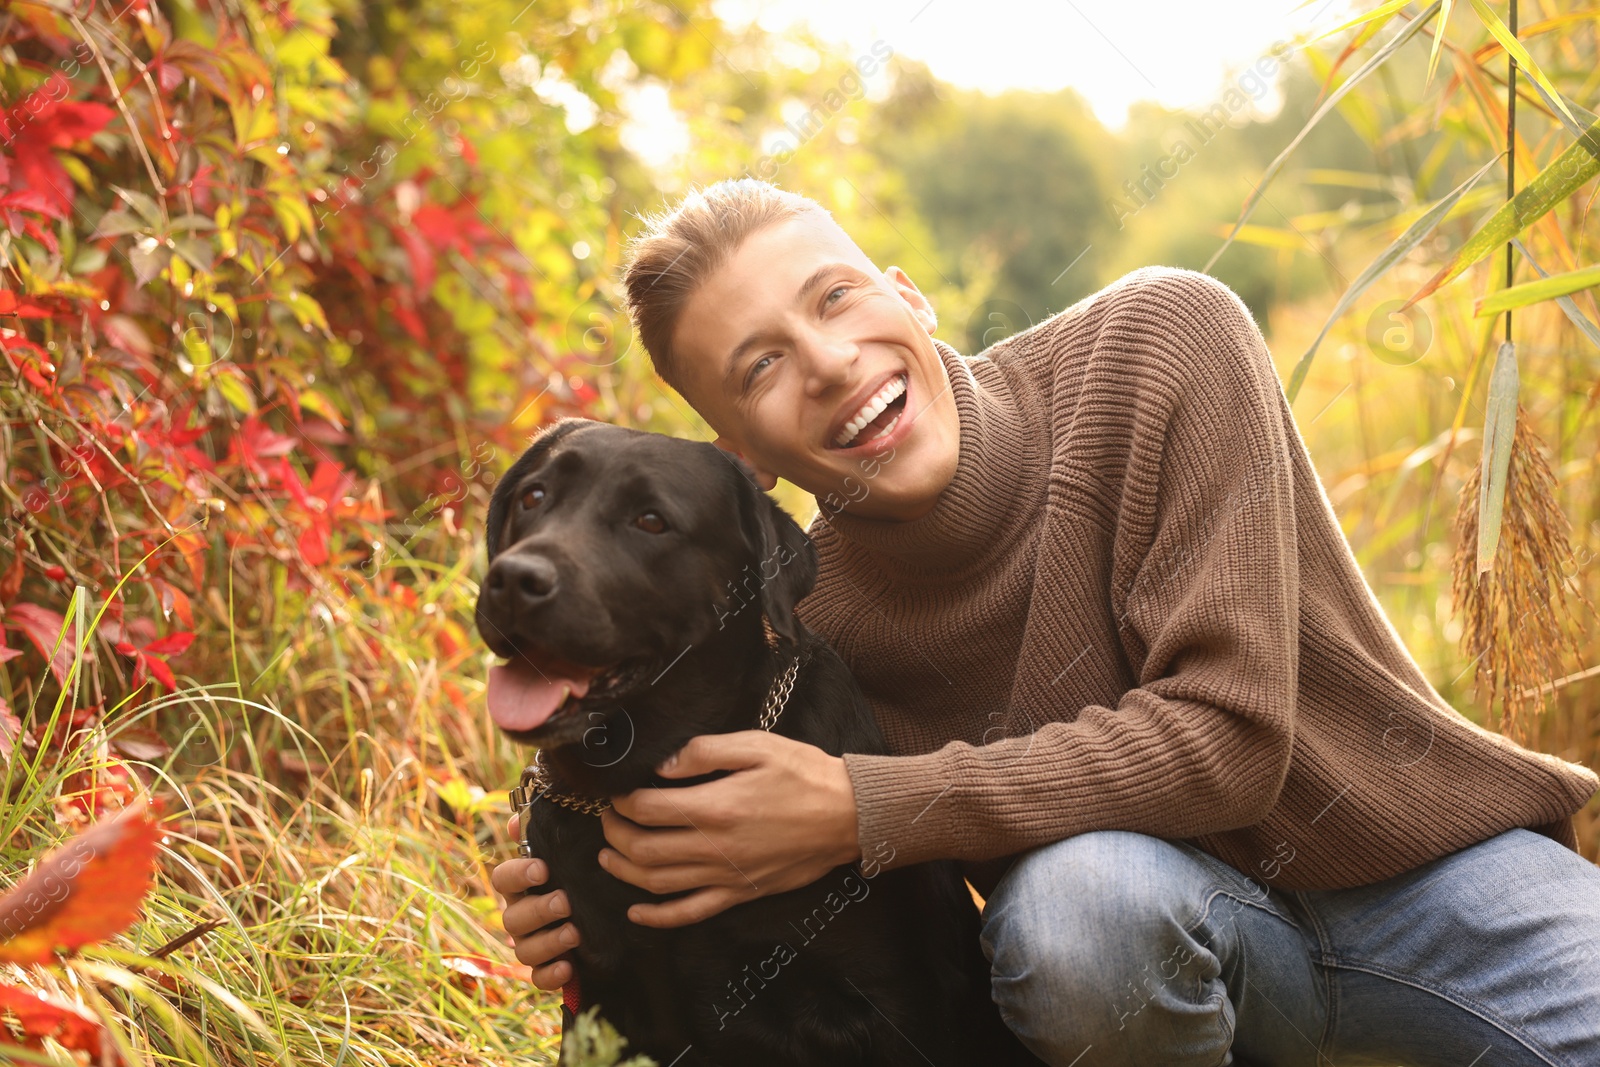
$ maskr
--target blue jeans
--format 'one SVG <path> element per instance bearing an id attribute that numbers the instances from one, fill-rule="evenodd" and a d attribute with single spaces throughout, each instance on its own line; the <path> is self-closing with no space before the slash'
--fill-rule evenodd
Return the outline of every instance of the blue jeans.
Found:
<path id="1" fill-rule="evenodd" d="M 1377 884 L 1344 890 L 1302 892 L 1267 889 L 1220 860 L 1189 846 L 1127 831 L 1091 831 L 1021 855 L 995 888 L 984 909 L 982 943 L 992 967 L 992 993 L 1007 1023 L 1036 1055 L 1055 1067 L 1219 1067 L 1230 1064 L 1276 1067 L 1364 1064 L 1415 1067 L 1596 1067 L 1600 1064 L 1600 869 L 1547 837 L 1519 828 Z"/>

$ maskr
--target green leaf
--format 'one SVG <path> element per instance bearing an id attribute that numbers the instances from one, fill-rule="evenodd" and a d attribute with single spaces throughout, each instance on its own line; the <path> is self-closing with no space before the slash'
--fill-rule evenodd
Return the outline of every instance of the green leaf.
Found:
<path id="1" fill-rule="evenodd" d="M 1509 310 L 1553 299 L 1600 285 L 1600 265 L 1551 276 L 1547 275 L 1540 280 L 1503 289 L 1477 302 L 1475 315 L 1479 317 L 1490 316 Z"/>
<path id="2" fill-rule="evenodd" d="M 1482 454 L 1482 472 L 1480 484 L 1476 571 L 1480 574 L 1491 569 L 1499 539 L 1512 443 L 1515 432 L 1519 383 L 1515 347 L 1512 342 L 1501 344 L 1489 385 Z"/>
<path id="3" fill-rule="evenodd" d="M 1318 123 L 1358 84 L 1387 61 L 1402 45 L 1418 32 L 1439 10 L 1443 0 L 1436 1 L 1399 31 L 1360 68 L 1328 96 L 1295 137 L 1268 167 L 1245 204 L 1232 232 L 1222 245 L 1209 259 L 1202 270 L 1207 273 L 1232 242 L 1264 196 L 1267 187 L 1282 168 L 1290 156 Z"/>
<path id="4" fill-rule="evenodd" d="M 1600 350 L 1600 328 L 1581 311 L 1569 296 L 1556 297 L 1557 303 L 1572 323 Z M 1518 251 L 1530 266 L 1543 277 L 1550 277 L 1519 239 L 1512 240 Z"/>
<path id="5" fill-rule="evenodd" d="M 90 236 L 90 240 L 108 237 L 117 237 L 145 231 L 152 228 L 139 218 L 127 212 L 114 210 L 104 214 Z"/>
<path id="6" fill-rule="evenodd" d="M 1570 120 L 1576 120 L 1547 77 L 1515 35 L 1501 21 L 1483 0 L 1470 0 L 1480 19 L 1506 51 L 1511 55 L 1518 65 L 1536 84 L 1545 90 L 1544 95 Z"/>
<path id="7" fill-rule="evenodd" d="M 214 361 L 212 350 L 207 340 L 199 330 L 187 330 L 182 336 L 182 347 L 192 367 L 194 376 L 202 381 L 208 376 L 210 367 Z"/>
<path id="8" fill-rule="evenodd" d="M 255 402 L 248 388 L 236 378 L 228 375 L 217 375 L 213 383 L 220 393 L 232 406 L 242 414 L 248 415 L 255 411 Z"/>
<path id="9" fill-rule="evenodd" d="M 1553 96 L 1537 81 L 1530 82 L 1535 91 L 1574 137 L 1582 137 L 1586 129 L 1600 121 L 1600 117 L 1557 93 Z"/>
<path id="10" fill-rule="evenodd" d="M 325 419 L 337 427 L 343 428 L 345 421 L 333 400 L 312 388 L 299 393 L 298 398 L 301 407 Z"/>
<path id="11" fill-rule="evenodd" d="M 108 258 L 105 250 L 97 247 L 87 247 L 80 250 L 75 257 L 71 265 L 71 272 L 78 275 L 87 274 L 100 270 L 105 264 Z"/>
<path id="12" fill-rule="evenodd" d="M 1309 44 L 1345 30 L 1368 23 L 1376 19 L 1385 19 L 1409 4 L 1412 0 L 1387 0 L 1389 1 L 1364 14 L 1343 23 L 1311 39 Z"/>
<path id="13" fill-rule="evenodd" d="M 1434 76 L 1442 50 L 1447 33 L 1448 23 L 1453 6 L 1453 0 L 1443 0 L 1439 25 L 1431 48 L 1429 62 L 1425 79 L 1425 84 L 1430 84 Z"/>
<path id="14" fill-rule="evenodd" d="M 136 288 L 142 288 L 158 275 L 167 265 L 171 258 L 171 250 L 153 238 L 146 237 L 135 244 L 134 248 L 129 252 L 129 260 L 134 269 Z"/>
<path id="15" fill-rule="evenodd" d="M 173 220 L 169 230 L 173 231 L 212 230 L 217 228 L 217 223 L 207 216 L 198 214 L 186 214 Z"/>
<path id="16" fill-rule="evenodd" d="M 165 216 L 160 206 L 149 196 L 141 192 L 113 185 L 114 191 L 123 199 L 154 229 L 164 231 L 166 223 Z"/>
<path id="17" fill-rule="evenodd" d="M 1523 231 L 1600 172 L 1600 124 L 1595 124 L 1480 227 L 1445 266 L 1408 300 L 1408 306 L 1426 297 Z"/>
<path id="18" fill-rule="evenodd" d="M 191 237 L 179 237 L 173 239 L 173 245 L 176 251 L 198 271 L 209 273 L 213 265 L 213 253 L 209 242 Z"/>
<path id="19" fill-rule="evenodd" d="M 1432 233 L 1464 195 L 1500 160 L 1492 159 L 1455 189 L 1435 203 L 1367 266 L 1340 298 L 1322 329 L 1294 368 L 1286 391 L 1288 400 L 1292 403 L 1304 381 L 1315 353 L 1338 318 L 1376 281 Z"/>
<path id="20" fill-rule="evenodd" d="M 301 326 L 314 325 L 325 331 L 329 330 L 323 308 L 314 298 L 297 290 L 291 290 L 285 293 L 278 294 L 277 298 L 288 306 Z"/>

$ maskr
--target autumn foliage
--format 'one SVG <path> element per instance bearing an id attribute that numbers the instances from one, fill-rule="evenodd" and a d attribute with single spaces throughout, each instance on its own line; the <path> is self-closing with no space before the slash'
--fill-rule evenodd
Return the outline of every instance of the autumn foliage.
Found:
<path id="1" fill-rule="evenodd" d="M 71 839 L 67 844 L 44 857 L 31 873 L 0 899 L 0 962 L 29 965 L 61 962 L 62 954 L 118 935 L 136 920 L 152 884 L 157 852 L 162 837 L 157 810 L 150 813 L 137 805 Z M 0 983 L 0 1016 L 12 1019 L 14 1033 L 0 1029 L 0 1055 L 8 1045 L 39 1049 L 47 1037 L 65 1049 L 87 1052 L 93 1062 L 102 1062 L 109 1048 L 102 1022 L 70 1002 L 20 985 Z"/>
<path id="2" fill-rule="evenodd" d="M 475 723 L 475 694 L 460 673 L 478 650 L 461 620 L 473 542 L 465 523 L 532 430 L 556 414 L 635 414 L 655 386 L 590 317 L 611 315 L 602 259 L 616 254 L 618 179 L 639 178 L 617 145 L 615 80 L 600 70 L 620 49 L 635 80 L 703 68 L 714 48 L 708 35 L 673 31 L 656 12 L 600 3 L 567 12 L 593 29 L 577 42 L 562 18 L 490 2 L 417 9 L 312 0 L 10 1 L 0 7 L 0 757 L 7 796 L 0 817 L 8 873 L 25 893 L 106 828 L 60 842 L 153 793 L 171 801 L 170 856 L 152 868 L 153 839 L 130 840 L 89 862 L 81 876 L 115 886 L 98 917 L 75 892 L 0 955 L 31 966 L 85 942 L 93 952 L 49 964 L 77 982 L 144 1004 L 147 1051 L 188 1063 L 245 1057 L 318 1062 L 321 1020 L 355 1012 L 353 1062 L 410 1062 L 553 1034 L 524 1004 L 534 991 L 510 979 L 480 853 L 486 822 L 501 822 L 492 804 L 466 818 L 440 798 L 514 773 L 517 754 Z M 413 929 L 431 963 L 420 969 L 408 948 L 408 989 L 462 999 L 399 1013 L 331 966 L 306 902 L 349 913 L 331 928 L 353 966 L 383 967 L 372 940 Z M 82 1050 L 100 1063 L 99 1030 L 43 978 L 38 993 L 6 992 L 12 1039 Z M 152 988 L 201 998 L 237 1032 L 222 1041 L 147 999 Z M 584 133 L 531 88 L 560 83 L 600 104 L 600 120 Z M 428 920 L 380 879 L 349 875 L 354 856 L 430 888 Z M 489 1030 L 510 1024 L 473 1013 L 491 995 L 510 1019 L 531 1019 L 519 1040 Z M 143 923 L 128 926 L 154 870 L 158 882 Z M 368 825 L 404 828 L 374 854 Z M 157 967 L 149 954 L 201 929 Z M 214 954 L 183 982 L 187 953 Z M 671 18 L 705 19 L 691 3 Z M 115 953 L 146 952 L 137 968 Z"/>

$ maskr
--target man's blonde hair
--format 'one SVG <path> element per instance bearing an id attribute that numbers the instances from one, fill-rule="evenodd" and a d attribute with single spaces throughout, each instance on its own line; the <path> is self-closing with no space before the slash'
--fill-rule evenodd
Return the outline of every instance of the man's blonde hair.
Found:
<path id="1" fill-rule="evenodd" d="M 725 180 L 689 193 L 671 210 L 646 218 L 644 227 L 631 243 L 623 280 L 627 308 L 638 338 L 649 355 L 657 374 L 681 393 L 681 374 L 670 341 L 687 300 L 751 234 L 765 227 L 812 211 L 831 217 L 816 201 L 753 178 Z"/>

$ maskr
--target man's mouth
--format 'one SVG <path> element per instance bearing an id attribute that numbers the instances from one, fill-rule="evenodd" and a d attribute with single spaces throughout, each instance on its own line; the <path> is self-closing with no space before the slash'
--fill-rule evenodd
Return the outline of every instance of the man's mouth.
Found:
<path id="1" fill-rule="evenodd" d="M 618 664 L 604 668 L 589 668 L 551 654 L 529 651 L 520 653 L 507 662 L 490 667 L 487 683 L 487 703 L 491 718 L 501 729 L 514 733 L 528 732 L 539 728 L 556 715 L 573 709 L 587 697 L 609 695 L 627 687 L 638 672 L 636 664 Z"/>
<path id="2" fill-rule="evenodd" d="M 869 443 L 892 432 L 905 410 L 909 376 L 903 372 L 894 376 L 881 387 L 848 419 L 830 444 L 830 448 L 839 449 L 849 448 Z"/>

